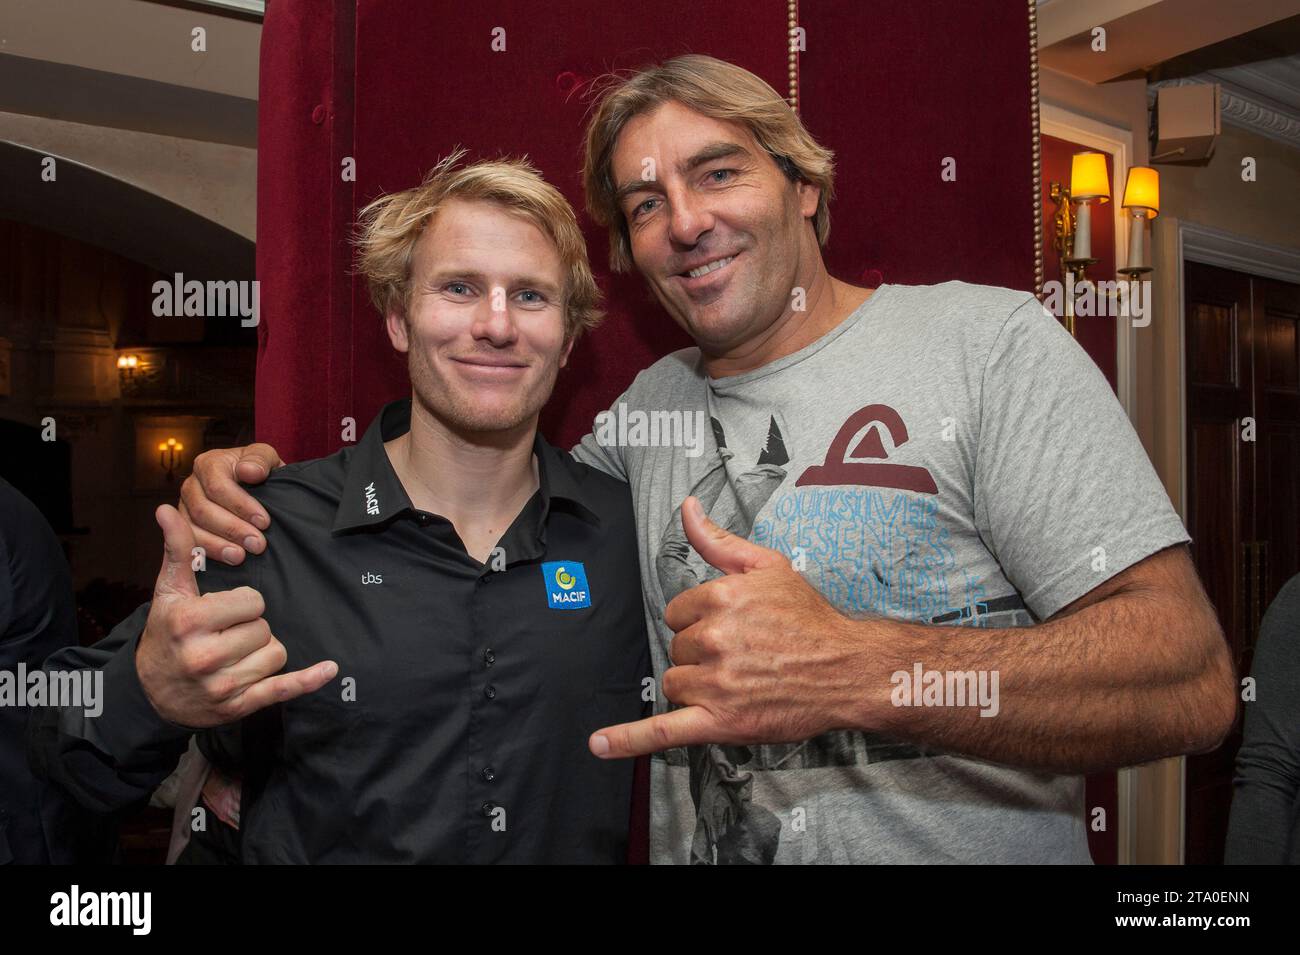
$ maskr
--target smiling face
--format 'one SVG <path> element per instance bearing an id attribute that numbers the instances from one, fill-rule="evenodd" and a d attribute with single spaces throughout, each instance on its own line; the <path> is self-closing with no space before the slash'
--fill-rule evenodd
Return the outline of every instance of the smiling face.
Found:
<path id="1" fill-rule="evenodd" d="M 572 342 L 565 340 L 564 297 L 565 268 L 554 244 L 539 227 L 493 202 L 448 200 L 436 213 L 413 249 L 409 305 L 406 317 L 394 310 L 387 315 L 387 328 L 394 347 L 406 353 L 414 397 L 434 418 L 457 432 L 501 432 L 535 425 L 537 414 L 551 394 L 559 369 L 565 365 Z"/>
<path id="2" fill-rule="evenodd" d="M 629 120 L 620 133 L 611 158 L 612 176 L 627 225 L 633 261 L 663 306 L 708 355 L 723 355 L 760 340 L 789 313 L 794 287 L 809 288 L 822 262 L 811 220 L 817 208 L 819 188 L 805 182 L 792 183 L 743 126 L 703 115 L 672 100 Z M 655 172 L 649 182 L 642 175 L 650 168 Z"/>

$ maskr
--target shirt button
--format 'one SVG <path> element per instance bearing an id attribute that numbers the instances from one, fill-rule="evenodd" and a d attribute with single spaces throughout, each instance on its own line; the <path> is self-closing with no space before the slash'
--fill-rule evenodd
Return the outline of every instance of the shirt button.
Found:
<path id="1" fill-rule="evenodd" d="M 483 655 L 485 666 L 489 667 L 493 666 L 496 661 L 496 657 L 493 649 L 489 648 L 484 650 Z"/>
<path id="2" fill-rule="evenodd" d="M 490 818 L 495 810 L 496 808 L 495 804 L 489 801 L 482 804 L 481 809 L 483 816 Z"/>
<path id="3" fill-rule="evenodd" d="M 488 766 L 483 768 L 481 771 L 481 776 L 484 781 L 490 783 L 495 780 L 495 773 L 492 767 Z"/>
<path id="4" fill-rule="evenodd" d="M 489 684 L 485 687 L 484 692 L 485 697 L 490 700 L 495 699 L 497 691 L 494 685 Z"/>

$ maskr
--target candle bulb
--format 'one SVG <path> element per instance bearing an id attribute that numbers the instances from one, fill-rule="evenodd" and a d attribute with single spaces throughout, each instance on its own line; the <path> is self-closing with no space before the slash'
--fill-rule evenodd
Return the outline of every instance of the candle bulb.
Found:
<path id="1" fill-rule="evenodd" d="M 1089 201 L 1085 200 L 1078 202 L 1075 230 L 1073 257 L 1077 259 L 1091 258 L 1091 248 L 1090 244 L 1091 230 L 1091 218 Z"/>
<path id="2" fill-rule="evenodd" d="M 1097 152 L 1081 152 L 1072 157 L 1070 198 L 1077 204 L 1073 253 L 1073 259 L 1091 259 L 1091 215 L 1090 200 L 1109 201 L 1110 191 L 1105 154 Z"/>
<path id="3" fill-rule="evenodd" d="M 1159 206 L 1159 183 L 1158 172 L 1153 168 L 1142 166 L 1133 166 L 1129 172 L 1122 205 L 1128 211 L 1130 228 L 1127 268 L 1119 270 L 1123 273 L 1136 274 L 1149 271 L 1145 263 L 1145 221 L 1157 217 Z"/>

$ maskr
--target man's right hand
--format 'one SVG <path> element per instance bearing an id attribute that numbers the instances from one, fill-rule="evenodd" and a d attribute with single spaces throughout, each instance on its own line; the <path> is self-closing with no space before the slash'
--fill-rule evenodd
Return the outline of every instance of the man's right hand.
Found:
<path id="1" fill-rule="evenodd" d="M 190 560 L 196 539 L 189 525 L 173 506 L 161 505 L 155 515 L 164 535 L 164 555 L 148 620 L 136 653 L 136 668 L 144 693 L 161 718 L 186 727 L 203 728 L 234 722 L 269 705 L 314 692 L 334 678 L 339 669 L 333 661 L 324 661 L 302 670 L 280 675 L 288 654 L 262 617 L 265 607 L 261 593 L 247 586 L 201 596 Z"/>
<path id="2" fill-rule="evenodd" d="M 238 565 L 243 561 L 247 552 L 261 553 L 267 543 L 260 532 L 269 526 L 269 516 L 257 501 L 242 488 L 239 484 L 259 484 L 266 480 L 271 471 L 284 463 L 271 445 L 254 444 L 245 447 L 211 450 L 198 455 L 193 464 L 192 474 L 183 481 L 179 511 L 192 525 L 196 543 L 210 555 L 217 555 L 225 564 Z"/>

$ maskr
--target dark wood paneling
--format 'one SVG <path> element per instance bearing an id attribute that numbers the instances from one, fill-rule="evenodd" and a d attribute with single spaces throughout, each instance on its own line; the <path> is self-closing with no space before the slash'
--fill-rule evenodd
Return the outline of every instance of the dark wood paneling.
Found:
<path id="1" fill-rule="evenodd" d="M 1239 427 L 1235 419 L 1188 422 L 1189 459 L 1188 486 L 1196 488 L 1195 507 L 1188 508 L 1188 529 L 1193 539 L 1193 556 L 1207 593 L 1219 613 L 1221 624 L 1236 656 L 1240 654 L 1245 638 L 1245 620 L 1239 583 L 1241 572 L 1240 550 L 1243 539 L 1239 501 L 1242 492 L 1239 453 Z"/>
<path id="2" fill-rule="evenodd" d="M 1255 283 L 1255 306 L 1266 332 L 1261 345 L 1262 384 L 1257 390 L 1257 415 L 1260 431 L 1257 452 L 1258 493 L 1256 533 L 1262 546 L 1259 597 L 1260 613 L 1271 603 L 1284 583 L 1300 568 L 1300 285 L 1260 278 Z"/>
<path id="3" fill-rule="evenodd" d="M 1194 307 L 1190 322 L 1189 379 L 1193 384 L 1235 387 L 1239 384 L 1237 376 L 1237 310 L 1231 305 L 1222 305 L 1199 301 Z"/>
<path id="4" fill-rule="evenodd" d="M 1300 570 L 1300 312 L 1300 286 L 1190 262 L 1184 269 L 1187 406 L 1187 517 L 1196 568 L 1217 611 L 1239 675 L 1250 674 L 1260 618 L 1284 582 Z M 1187 758 L 1185 860 L 1193 865 L 1222 863 L 1236 754 L 1241 744 L 1241 718 L 1228 737 L 1215 752 Z"/>

